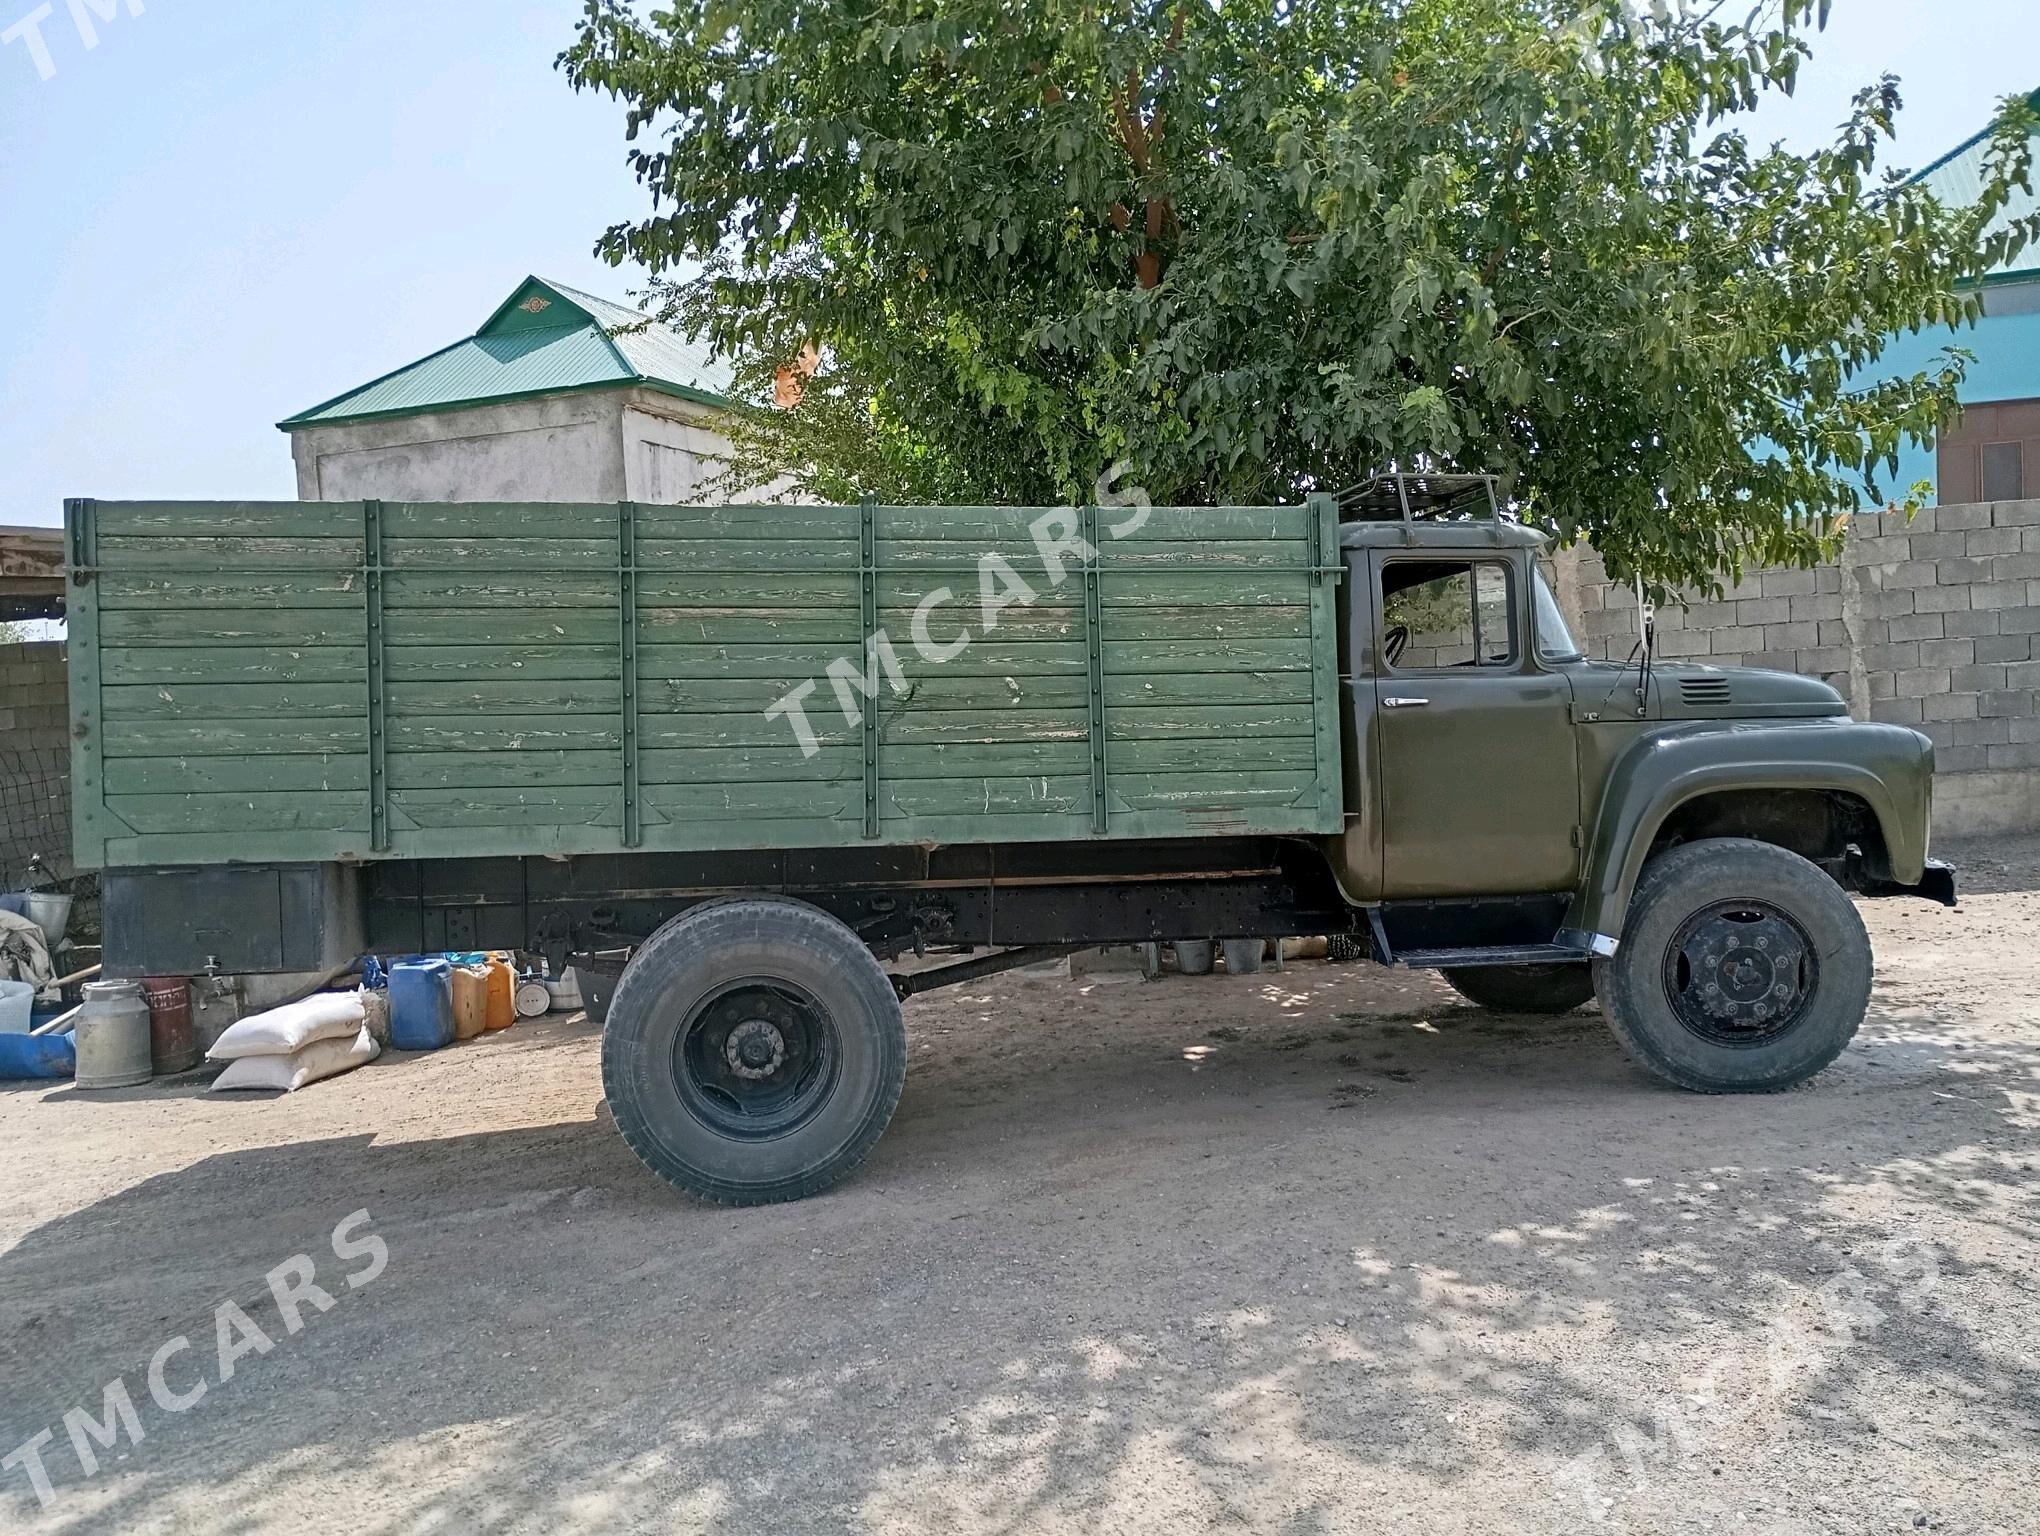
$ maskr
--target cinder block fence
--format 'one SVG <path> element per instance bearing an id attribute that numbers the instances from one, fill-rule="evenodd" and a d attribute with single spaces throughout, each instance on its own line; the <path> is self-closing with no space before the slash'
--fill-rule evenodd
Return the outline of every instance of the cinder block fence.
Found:
<path id="1" fill-rule="evenodd" d="M 1925 508 L 1910 520 L 1890 513 L 1854 519 L 1839 563 L 1811 570 L 1768 569 L 1751 573 L 1722 599 L 1664 606 L 1657 615 L 1659 658 L 1794 671 L 1823 678 L 1843 693 L 1856 717 L 1909 724 L 1929 734 L 1937 748 L 1936 831 L 1948 836 L 2040 830 L 2040 543 L 2040 499 Z M 1636 643 L 1636 606 L 1630 589 L 1612 585 L 1594 552 L 1576 548 L 1555 558 L 1555 585 L 1591 656 L 1621 660 Z"/>

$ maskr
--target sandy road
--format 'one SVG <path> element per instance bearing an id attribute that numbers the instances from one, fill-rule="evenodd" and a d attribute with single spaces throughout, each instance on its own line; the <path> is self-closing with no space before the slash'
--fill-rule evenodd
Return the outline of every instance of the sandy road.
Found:
<path id="1" fill-rule="evenodd" d="M 1424 976 L 1312 964 L 1254 978 L 987 984 L 912 1004 L 904 1106 L 870 1165 L 834 1194 L 790 1207 L 730 1213 L 675 1196 L 640 1171 L 605 1119 L 592 1029 L 553 1021 L 429 1057 L 398 1057 L 286 1101 L 208 1099 L 188 1081 L 92 1098 L 41 1088 L 0 1089 L 0 1455 L 45 1428 L 56 1502 L 42 1511 L 18 1466 L 0 1482 L 0 1529 L 234 1531 L 1297 1532 L 1645 1530 L 2028 1532 L 2040 1527 L 2040 843 L 1963 849 L 1974 891 L 1957 914 L 1914 903 L 1869 904 L 1880 970 L 1871 1022 L 1838 1066 L 1783 1097 L 1712 1100 L 1661 1088 L 1626 1061 L 1591 1010 L 1554 1023 L 1484 1015 Z M 82 1475 L 62 1419 L 122 1377 L 145 1435 Z M 336 1300 L 288 1333 L 264 1273 L 302 1252 Z M 331 1229 L 360 1208 L 389 1251 L 380 1276 L 350 1291 Z M 274 1339 L 218 1380 L 216 1314 L 230 1299 Z M 149 1360 L 180 1334 L 165 1382 L 206 1396 L 178 1414 L 148 1397 Z"/>

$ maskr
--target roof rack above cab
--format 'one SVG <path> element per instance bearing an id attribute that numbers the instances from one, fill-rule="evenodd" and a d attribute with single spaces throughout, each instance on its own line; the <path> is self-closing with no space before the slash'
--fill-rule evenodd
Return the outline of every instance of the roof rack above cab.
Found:
<path id="1" fill-rule="evenodd" d="M 1385 473 L 1341 491 L 1335 496 L 1341 521 L 1413 521 L 1436 518 L 1482 518 L 1499 523 L 1503 518 L 1497 477 L 1488 475 Z"/>

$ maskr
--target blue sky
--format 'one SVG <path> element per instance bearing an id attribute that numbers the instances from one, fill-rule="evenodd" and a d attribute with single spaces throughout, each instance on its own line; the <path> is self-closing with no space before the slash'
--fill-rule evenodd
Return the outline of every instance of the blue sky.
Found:
<path id="1" fill-rule="evenodd" d="M 527 271 L 623 299 L 637 281 L 589 254 L 600 230 L 646 206 L 623 165 L 620 110 L 603 99 L 574 96 L 551 65 L 581 9 L 571 0 L 145 0 L 56 0 L 41 30 L 54 74 L 44 81 L 23 37 L 0 51 L 0 522 L 57 523 L 63 495 L 287 498 L 295 493 L 287 442 L 273 422 L 471 332 Z M 1855 88 L 1889 67 L 1907 82 L 1900 160 L 1921 165 L 1979 128 L 1998 96 L 2040 86 L 2040 8 L 2019 0 L 1836 0 L 1834 22 L 1798 98 L 1764 115 L 1763 130 L 1802 143 L 1825 137 Z M 40 0 L 0 0 L 0 33 L 34 12 Z M 90 22 L 97 44 L 86 49 L 71 12 Z"/>

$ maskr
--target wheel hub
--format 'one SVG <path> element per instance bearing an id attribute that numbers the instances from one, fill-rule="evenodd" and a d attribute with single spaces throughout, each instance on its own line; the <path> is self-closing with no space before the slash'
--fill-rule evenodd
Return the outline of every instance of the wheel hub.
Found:
<path id="1" fill-rule="evenodd" d="M 780 1030 L 768 1019 L 754 1018 L 743 1021 L 732 1030 L 725 1044 L 725 1056 L 732 1070 L 741 1078 L 754 1081 L 768 1078 L 785 1063 L 787 1055 L 786 1041 Z"/>
<path id="2" fill-rule="evenodd" d="M 1690 917 L 1669 942 L 1665 964 L 1666 989 L 1675 1013 L 1690 1030 L 1718 1043 L 1748 1045 L 1770 1040 L 1795 1023 L 1810 1001 L 1817 979 L 1816 957 L 1810 939 L 1792 916 L 1765 903 L 1717 903 Z"/>
<path id="3" fill-rule="evenodd" d="M 724 985 L 693 1003 L 681 1022 L 673 1046 L 673 1080 L 683 1103 L 697 1118 L 721 1134 L 746 1139 L 786 1135 L 804 1123 L 828 1101 L 840 1068 L 840 1036 L 832 1015 L 810 991 L 784 979 L 751 976 Z"/>

